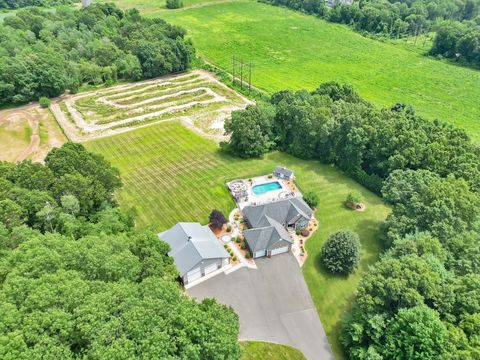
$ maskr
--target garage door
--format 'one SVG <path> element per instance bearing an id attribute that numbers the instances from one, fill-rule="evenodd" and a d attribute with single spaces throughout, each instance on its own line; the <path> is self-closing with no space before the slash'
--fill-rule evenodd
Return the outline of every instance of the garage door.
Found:
<path id="1" fill-rule="evenodd" d="M 266 251 L 265 250 L 262 250 L 255 252 L 255 254 L 254 258 L 262 257 L 266 255 Z"/>
<path id="2" fill-rule="evenodd" d="M 201 269 L 199 268 L 197 268 L 187 273 L 187 282 L 190 283 L 198 279 L 202 276 L 201 273 Z"/>
<path id="3" fill-rule="evenodd" d="M 288 245 L 284 247 L 271 250 L 270 255 L 271 253 L 271 256 L 282 253 L 284 253 L 288 252 L 289 247 Z"/>
<path id="4" fill-rule="evenodd" d="M 214 264 L 209 265 L 206 267 L 205 268 L 204 273 L 205 271 L 205 275 L 206 275 L 218 269 L 218 263 L 214 263 Z"/>

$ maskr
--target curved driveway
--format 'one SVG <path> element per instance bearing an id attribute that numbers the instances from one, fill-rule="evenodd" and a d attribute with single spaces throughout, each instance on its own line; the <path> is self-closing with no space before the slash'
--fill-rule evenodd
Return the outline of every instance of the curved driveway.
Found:
<path id="1" fill-rule="evenodd" d="M 299 349 L 305 355 L 308 360 L 330 360 L 334 357 L 301 271 L 293 255 L 289 253 L 275 256 L 270 259 L 266 258 L 256 260 L 258 270 L 242 268 L 228 275 L 221 274 L 191 288 L 187 291 L 190 296 L 200 299 L 207 298 L 215 298 L 221 303 L 232 306 L 240 318 L 240 340 L 253 340 L 266 341 L 289 345 Z"/>

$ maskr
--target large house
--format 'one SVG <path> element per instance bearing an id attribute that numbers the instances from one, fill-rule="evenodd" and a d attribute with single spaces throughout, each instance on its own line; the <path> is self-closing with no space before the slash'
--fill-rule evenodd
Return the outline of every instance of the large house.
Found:
<path id="1" fill-rule="evenodd" d="M 207 225 L 203 226 L 199 223 L 185 222 L 180 222 L 168 230 L 157 235 L 158 237 L 170 245 L 171 251 L 167 254 L 172 257 L 182 280 L 184 286 L 229 264 L 230 260 L 230 256 Z"/>
<path id="2" fill-rule="evenodd" d="M 256 258 L 266 256 L 270 256 L 290 251 L 293 242 L 290 238 L 287 229 L 295 230 L 307 228 L 313 212 L 301 197 L 292 198 L 256 206 L 246 206 L 243 210 L 244 217 L 251 229 L 244 231 L 245 241 L 253 257 Z"/>

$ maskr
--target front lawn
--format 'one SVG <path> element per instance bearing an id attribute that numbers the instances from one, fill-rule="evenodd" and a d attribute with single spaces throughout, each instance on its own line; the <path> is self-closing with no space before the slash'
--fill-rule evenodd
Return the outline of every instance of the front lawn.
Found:
<path id="1" fill-rule="evenodd" d="M 103 155 L 115 166 L 120 169 L 124 185 L 118 194 L 118 200 L 123 207 L 133 207 L 138 211 L 137 222 L 139 226 L 147 226 L 159 231 L 167 229 L 179 221 L 199 221 L 206 224 L 211 210 L 216 208 L 227 214 L 234 208 L 234 203 L 226 187 L 226 182 L 236 178 L 247 178 L 270 173 L 279 164 L 295 170 L 297 184 L 303 192 L 314 191 L 320 198 L 317 215 L 319 229 L 307 242 L 306 246 L 309 256 L 303 269 L 304 275 L 324 327 L 337 357 L 342 358 L 338 338 L 338 330 L 342 315 L 347 311 L 362 274 L 377 258 L 381 249 L 377 230 L 389 211 L 380 198 L 359 185 L 334 167 L 314 161 L 301 160 L 283 153 L 273 152 L 261 159 L 245 160 L 227 155 L 219 151 L 218 145 L 195 134 L 176 122 L 170 122 L 147 127 L 110 137 L 99 139 L 86 143 L 87 148 Z M 359 233 L 363 248 L 360 266 L 356 273 L 347 278 L 333 277 L 322 272 L 318 265 L 318 255 L 322 244 L 331 233 L 344 227 Z M 344 202 L 350 191 L 357 191 L 363 195 L 367 208 L 365 212 L 357 212 L 345 207 Z"/>

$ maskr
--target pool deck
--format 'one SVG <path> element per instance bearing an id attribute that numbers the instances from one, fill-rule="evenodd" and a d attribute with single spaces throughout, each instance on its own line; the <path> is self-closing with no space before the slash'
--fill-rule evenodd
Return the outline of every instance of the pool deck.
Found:
<path id="1" fill-rule="evenodd" d="M 242 210 L 246 206 L 252 206 L 261 205 L 289 198 L 292 198 L 302 196 L 302 194 L 292 181 L 288 181 L 280 179 L 272 175 L 266 175 L 249 179 L 235 180 L 226 185 L 236 182 L 243 182 L 246 186 L 246 198 L 235 199 L 239 209 Z M 255 194 L 253 191 L 253 187 L 265 184 L 272 182 L 277 182 L 282 186 L 278 189 L 273 189 L 261 194 Z"/>

